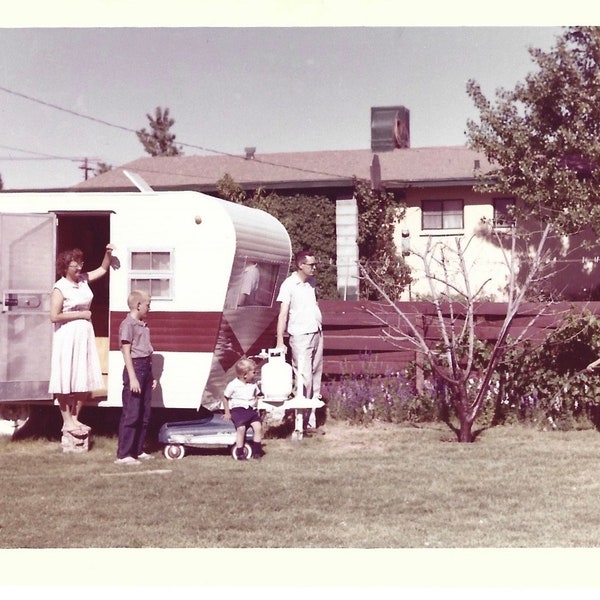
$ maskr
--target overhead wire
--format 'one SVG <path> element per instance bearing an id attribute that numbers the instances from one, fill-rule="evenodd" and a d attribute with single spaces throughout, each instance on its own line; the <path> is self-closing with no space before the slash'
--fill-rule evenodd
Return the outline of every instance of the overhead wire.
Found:
<path id="1" fill-rule="evenodd" d="M 124 126 L 112 123 L 103 119 L 84 114 L 74 110 L 62 107 L 57 105 L 2 86 L 0 86 L 0 91 L 10 94 L 71 115 L 113 128 L 130 133 L 137 133 L 137 130 Z M 253 162 L 287 169 L 295 171 L 328 176 L 345 179 L 350 179 L 353 177 L 346 174 L 332 173 L 324 171 L 305 168 L 277 162 L 265 160 L 255 156 Z M 180 146 L 246 161 L 247 159 L 243 156 L 197 145 L 178 141 L 177 144 Z M 83 160 L 81 159 L 72 159 L 75 160 Z"/>
<path id="2" fill-rule="evenodd" d="M 85 157 L 71 157 L 48 154 L 36 151 L 4 145 L 0 144 L 0 148 L 20 152 L 38 155 L 31 157 L 16 157 L 12 156 L 6 157 L 0 157 L 3 160 L 65 160 L 77 162 L 85 160 L 92 162 L 99 162 L 100 159 Z"/>

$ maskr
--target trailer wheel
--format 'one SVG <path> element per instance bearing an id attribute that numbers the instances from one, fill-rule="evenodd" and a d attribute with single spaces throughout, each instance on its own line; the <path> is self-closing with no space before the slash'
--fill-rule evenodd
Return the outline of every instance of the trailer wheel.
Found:
<path id="1" fill-rule="evenodd" d="M 185 447 L 180 444 L 169 444 L 164 447 L 163 453 L 166 459 L 171 460 L 175 460 L 184 458 L 185 452 Z"/>
<path id="2" fill-rule="evenodd" d="M 245 459 L 250 459 L 252 456 L 252 448 L 249 443 L 245 443 L 244 448 Z M 236 446 L 237 445 L 233 444 L 230 449 L 231 451 L 231 455 L 234 460 L 238 460 L 237 454 L 236 451 Z"/>
<path id="3" fill-rule="evenodd" d="M 0 403 L 0 436 L 12 436 L 17 432 L 25 427 L 30 417 L 30 408 L 29 404 L 18 402 L 20 403 Z"/>

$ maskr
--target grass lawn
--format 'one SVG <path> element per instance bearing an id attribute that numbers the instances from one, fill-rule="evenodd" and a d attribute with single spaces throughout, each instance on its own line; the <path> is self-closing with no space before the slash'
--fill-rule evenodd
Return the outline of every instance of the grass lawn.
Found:
<path id="1" fill-rule="evenodd" d="M 311 560 L 327 549 L 336 549 L 337 568 L 355 578 L 356 550 L 371 557 L 386 549 L 405 558 L 404 566 L 427 550 L 432 560 L 443 549 L 458 549 L 469 559 L 491 549 L 546 549 L 547 568 L 556 549 L 600 548 L 599 490 L 600 434 L 593 429 L 563 432 L 520 427 L 500 427 L 485 432 L 474 445 L 457 444 L 445 426 L 434 424 L 417 428 L 377 423 L 370 427 L 355 427 L 329 420 L 321 432 L 296 443 L 288 439 L 267 439 L 263 461 L 235 462 L 226 451 L 193 451 L 181 460 L 168 462 L 157 450 L 155 459 L 140 466 L 124 467 L 113 464 L 117 438 L 108 434 L 96 437 L 92 450 L 84 454 L 63 454 L 58 440 L 28 439 L 1 442 L 0 548 L 9 549 L 111 549 L 146 549 L 150 556 L 151 549 L 182 549 L 209 550 L 214 561 L 219 549 L 263 549 L 271 561 L 281 560 L 281 549 L 294 549 L 301 557 L 309 548 Z M 559 575 L 558 570 L 544 573 L 550 579 Z M 317 561 L 319 570 L 328 569 L 324 561 Z"/>

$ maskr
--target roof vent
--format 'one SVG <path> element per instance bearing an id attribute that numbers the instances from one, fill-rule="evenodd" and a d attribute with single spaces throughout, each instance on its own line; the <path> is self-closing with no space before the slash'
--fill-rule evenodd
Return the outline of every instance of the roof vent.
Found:
<path id="1" fill-rule="evenodd" d="M 245 154 L 245 159 L 247 160 L 251 160 L 255 158 L 256 147 L 246 147 L 244 148 Z"/>
<path id="2" fill-rule="evenodd" d="M 410 133 L 409 110 L 402 106 L 393 106 L 389 107 L 371 107 L 371 150 L 374 152 L 391 151 L 397 148 L 410 148 Z"/>

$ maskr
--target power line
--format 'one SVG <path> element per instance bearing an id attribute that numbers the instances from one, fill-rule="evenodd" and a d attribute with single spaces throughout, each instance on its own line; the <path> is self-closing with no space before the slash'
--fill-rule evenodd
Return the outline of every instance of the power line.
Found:
<path id="1" fill-rule="evenodd" d="M 59 160 L 80 161 L 87 160 L 95 162 L 99 162 L 100 159 L 93 158 L 73 157 L 68 157 L 44 153 L 36 151 L 4 145 L 0 145 L 0 148 L 37 155 L 34 157 L 14 157 L 10 156 L 6 157 L 0 157 L 3 160 Z"/>
<path id="2" fill-rule="evenodd" d="M 62 160 L 72 162 L 77 162 L 86 160 L 85 158 L 65 157 L 20 157 L 4 156 L 0 156 L 0 161 L 45 161 Z M 93 159 L 87 159 L 91 161 Z"/>
<path id="3" fill-rule="evenodd" d="M 85 119 L 110 127 L 131 133 L 137 133 L 137 130 L 116 124 L 50 103 L 10 89 L 0 86 L 0 91 L 52 108 L 79 118 Z M 293 166 L 271 161 L 267 161 L 256 157 L 252 161 L 259 163 L 278 167 L 300 172 L 329 176 L 339 178 L 351 178 L 351 176 L 339 174 Z M 246 160 L 246 158 L 239 155 L 178 141 L 178 145 L 190 148 L 242 160 Z"/>
<path id="4" fill-rule="evenodd" d="M 111 127 L 135 133 L 135 130 L 108 122 L 103 120 L 68 109 L 59 106 L 27 95 L 4 87 L 0 85 L 0 90 L 12 95 L 14 95 L 31 101 L 72 115 L 77 117 L 86 119 Z"/>
<path id="5" fill-rule="evenodd" d="M 61 159 L 66 157 L 57 156 L 25 149 L 13 147 L 12 146 L 0 145 L 0 148 L 21 152 L 38 155 L 42 157 L 53 159 Z"/>

